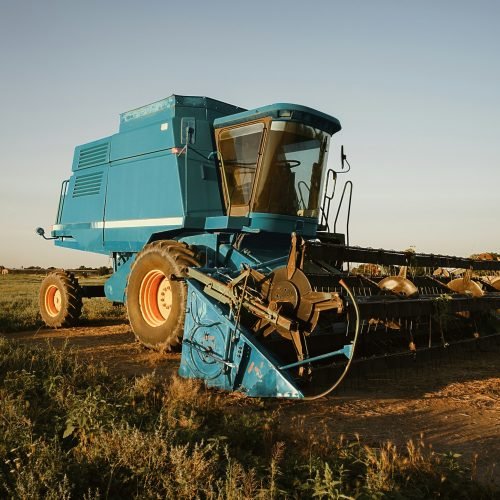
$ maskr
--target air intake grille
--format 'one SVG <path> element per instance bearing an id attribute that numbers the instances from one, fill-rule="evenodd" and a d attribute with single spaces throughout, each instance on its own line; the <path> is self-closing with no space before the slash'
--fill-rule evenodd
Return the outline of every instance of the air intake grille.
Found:
<path id="1" fill-rule="evenodd" d="M 81 149 L 79 153 L 78 168 L 84 168 L 105 163 L 108 161 L 109 143 L 101 144 Z"/>
<path id="2" fill-rule="evenodd" d="M 83 175 L 78 176 L 75 181 L 72 194 L 73 198 L 77 197 L 93 195 L 99 194 L 100 192 L 103 173 L 102 171 L 91 174 Z"/>

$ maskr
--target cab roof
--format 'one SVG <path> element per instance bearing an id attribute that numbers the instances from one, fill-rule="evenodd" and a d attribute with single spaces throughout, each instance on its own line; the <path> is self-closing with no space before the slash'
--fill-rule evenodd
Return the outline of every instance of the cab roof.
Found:
<path id="1" fill-rule="evenodd" d="M 322 130 L 331 135 L 341 130 L 341 125 L 338 119 L 334 117 L 308 107 L 290 103 L 276 103 L 273 104 L 221 117 L 214 120 L 214 128 L 220 128 L 240 124 L 266 117 L 270 117 L 279 120 L 288 120 L 303 123 Z"/>

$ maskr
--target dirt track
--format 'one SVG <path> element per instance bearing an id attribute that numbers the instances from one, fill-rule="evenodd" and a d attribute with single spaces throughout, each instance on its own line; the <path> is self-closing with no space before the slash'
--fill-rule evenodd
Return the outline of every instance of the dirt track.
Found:
<path id="1" fill-rule="evenodd" d="M 426 442 L 439 452 L 453 451 L 462 455 L 462 460 L 469 464 L 476 461 L 478 477 L 485 482 L 500 485 L 500 341 L 490 340 L 478 349 L 473 346 L 453 352 L 442 352 L 427 360 L 416 363 L 409 359 L 385 366 L 361 366 L 336 395 L 314 402 L 275 401 L 268 404 L 280 409 L 280 420 L 283 425 L 303 434 L 305 429 L 312 432 L 321 440 L 322 430 L 327 428 L 336 433 L 350 437 L 358 433 L 366 443 L 376 443 L 387 439 L 401 446 L 409 439 L 418 439 L 422 433 Z M 159 374 L 169 376 L 177 371 L 180 354 L 162 355 L 145 350 L 136 342 L 127 323 L 104 326 L 89 326 L 69 329 L 14 333 L 6 336 L 28 343 L 44 343 L 47 338 L 59 345 L 66 341 L 85 359 L 101 361 L 107 365 L 110 372 L 133 376 L 148 373 L 154 370 Z"/>

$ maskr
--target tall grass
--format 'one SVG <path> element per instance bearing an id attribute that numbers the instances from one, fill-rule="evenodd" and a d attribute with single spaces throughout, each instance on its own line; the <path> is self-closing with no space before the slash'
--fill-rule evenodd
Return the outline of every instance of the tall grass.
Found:
<path id="1" fill-rule="evenodd" d="M 38 292 L 42 277 L 34 275 L 2 275 L 0 278 L 0 332 L 5 332 L 19 330 L 34 329 L 42 326 L 38 305 Z"/>
<path id="2" fill-rule="evenodd" d="M 110 376 L 103 366 L 81 363 L 67 348 L 56 350 L 51 347 L 28 347 L 0 338 L 0 498 L 207 498 L 211 499 L 278 498 L 491 498 L 494 494 L 472 480 L 470 471 L 458 465 L 454 456 L 436 454 L 422 442 L 410 442 L 405 449 L 398 449 L 390 442 L 374 448 L 358 440 L 349 442 L 318 429 L 315 436 L 293 434 L 279 427 L 279 410 L 271 410 L 259 400 L 238 398 L 207 391 L 197 382 L 176 378 L 166 381 L 151 374 L 133 380 Z"/>

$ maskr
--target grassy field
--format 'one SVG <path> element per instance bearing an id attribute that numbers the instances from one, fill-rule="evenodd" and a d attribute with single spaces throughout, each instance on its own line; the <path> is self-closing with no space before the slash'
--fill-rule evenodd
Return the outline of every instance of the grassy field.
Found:
<path id="1" fill-rule="evenodd" d="M 35 330 L 43 326 L 39 312 L 38 295 L 40 284 L 43 279 L 44 275 L 18 274 L 0 275 L 0 332 L 4 333 L 25 330 Z M 106 298 L 83 299 L 84 305 L 80 323 L 85 324 L 94 321 L 116 319 L 126 319 L 125 308 L 113 306 Z M 104 281 L 94 278 L 79 279 L 81 284 L 97 284 Z"/>
<path id="2" fill-rule="evenodd" d="M 0 337 L 0 498 L 231 498 L 432 498 L 493 498 L 493 494 L 471 479 L 471 471 L 459 466 L 453 454 L 437 454 L 420 442 L 410 442 L 402 450 L 388 442 L 374 448 L 358 440 L 349 442 L 320 430 L 315 436 L 294 435 L 278 429 L 279 410 L 269 411 L 261 400 L 240 398 L 205 390 L 199 383 L 174 378 L 168 381 L 157 379 L 154 374 L 132 379 L 110 376 L 102 366 L 83 364 L 68 351 L 44 347 L 27 347 Z"/>
<path id="3" fill-rule="evenodd" d="M 104 365 L 84 363 L 66 347 L 56 349 L 50 345 L 28 346 L 9 340 L 7 335 L 0 338 L 0 498 L 86 498 L 227 498 L 231 499 L 316 498 L 494 498 L 495 494 L 474 480 L 472 471 L 458 462 L 454 453 L 439 454 L 419 440 L 398 448 L 389 442 L 368 445 L 360 439 L 348 440 L 323 428 L 299 433 L 280 427 L 280 407 L 258 399 L 248 399 L 206 390 L 201 383 L 175 378 L 166 380 L 153 374 L 132 378 L 109 374 Z M 37 311 L 39 276 L 0 276 L 0 332 L 35 329 L 41 326 Z M 124 318 L 123 307 L 117 310 L 102 299 L 85 300 L 83 320 L 87 322 Z"/>

